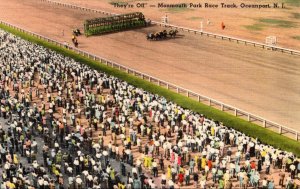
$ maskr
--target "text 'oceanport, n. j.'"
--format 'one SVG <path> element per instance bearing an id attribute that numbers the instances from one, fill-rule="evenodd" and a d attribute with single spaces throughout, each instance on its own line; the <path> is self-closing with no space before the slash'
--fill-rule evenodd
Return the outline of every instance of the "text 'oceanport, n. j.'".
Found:
<path id="1" fill-rule="evenodd" d="M 116 8 L 145 8 L 149 7 L 154 8 L 193 8 L 191 9 L 198 8 L 213 8 L 211 9 L 218 8 L 234 8 L 232 9 L 239 8 L 246 8 L 259 9 L 280 8 L 285 8 L 285 7 L 284 3 L 276 3 L 278 2 L 270 3 L 223 3 L 225 2 L 217 3 L 207 3 L 209 2 L 203 3 L 178 3 L 170 4 L 162 2 L 154 4 L 155 3 L 135 3 L 137 4 L 129 3 L 115 3 L 112 5 Z"/>

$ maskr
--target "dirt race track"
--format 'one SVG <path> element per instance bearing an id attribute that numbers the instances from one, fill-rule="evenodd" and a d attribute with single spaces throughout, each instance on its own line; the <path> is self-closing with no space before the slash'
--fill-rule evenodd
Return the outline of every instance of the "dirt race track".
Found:
<path id="1" fill-rule="evenodd" d="M 248 46 L 180 32 L 178 38 L 161 41 L 146 41 L 147 32 L 162 30 L 157 26 L 152 27 L 88 38 L 82 36 L 78 38 L 80 49 L 96 54 L 143 72 L 202 94 L 268 119 L 290 127 L 299 130 L 300 116 L 300 57 L 268 51 Z M 84 19 L 101 16 L 82 11 L 59 7 L 38 1 L 28 0 L 12 0 L 8 1 L 0 0 L 0 19 L 40 34 L 62 41 L 68 41 L 71 45 L 71 32 L 73 28 L 82 27 Z"/>
<path id="2" fill-rule="evenodd" d="M 200 21 L 204 22 L 203 27 L 204 31 L 256 41 L 264 43 L 267 36 L 277 36 L 277 45 L 282 46 L 287 48 L 300 49 L 299 37 L 300 17 L 300 0 L 280 0 L 276 1 L 272 0 L 233 0 L 229 1 L 213 0 L 182 0 L 178 1 L 170 0 L 91 0 L 54 0 L 58 1 L 101 10 L 120 14 L 128 12 L 142 11 L 146 17 L 155 20 L 161 20 L 161 17 L 167 14 L 169 19 L 169 23 L 172 24 L 191 28 L 200 29 Z M 274 3 L 284 3 L 285 8 L 269 8 L 265 9 L 245 8 L 221 8 L 221 3 L 229 4 L 234 3 L 239 6 L 242 3 L 258 5 L 256 4 L 270 4 L 272 7 Z M 181 3 L 186 3 L 188 8 L 157 8 L 160 3 L 168 4 Z M 195 5 L 199 3 L 203 5 L 206 3 L 215 4 L 219 6 L 219 8 L 190 8 L 189 5 L 192 1 Z M 114 6 L 114 3 L 133 5 L 133 8 L 118 8 Z M 145 8 L 138 8 L 136 3 L 146 3 Z M 221 30 L 221 21 L 227 26 L 225 30 Z M 210 23 L 207 24 L 208 19 Z M 152 5 L 156 7 L 151 7 Z"/>

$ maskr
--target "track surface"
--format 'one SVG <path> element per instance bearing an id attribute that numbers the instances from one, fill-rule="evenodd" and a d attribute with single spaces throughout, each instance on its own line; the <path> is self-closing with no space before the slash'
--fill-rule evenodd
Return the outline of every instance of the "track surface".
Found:
<path id="1" fill-rule="evenodd" d="M 163 41 L 146 41 L 145 36 L 147 32 L 162 30 L 156 26 L 149 28 L 123 32 L 89 38 L 79 37 L 79 48 L 115 61 L 138 70 L 181 86 L 258 115 L 273 121 L 283 124 L 300 131 L 299 122 L 300 124 L 300 58 L 276 52 L 265 51 L 260 49 L 185 33 L 181 33 L 177 38 Z M 72 28 L 81 27 L 84 19 L 102 16 L 80 11 L 51 5 L 31 0 L 12 0 L 8 1 L 0 0 L 0 18 L 11 23 L 52 38 L 70 43 Z"/>
<path id="2" fill-rule="evenodd" d="M 251 4 L 269 4 L 273 7 L 274 0 L 233 0 L 229 1 L 211 0 L 199 0 L 195 1 L 187 0 L 181 0 L 179 1 L 169 0 L 117 0 L 54 0 L 78 5 L 120 14 L 130 11 L 142 11 L 146 17 L 155 20 L 161 20 L 161 17 L 167 15 L 171 24 L 193 28 L 200 29 L 200 24 L 203 20 L 203 30 L 209 32 L 222 34 L 223 35 L 232 36 L 244 39 L 252 40 L 264 43 L 266 36 L 277 36 L 277 45 L 282 46 L 287 48 L 300 49 L 300 41 L 292 36 L 299 36 L 300 19 L 299 17 L 300 8 L 291 3 L 299 0 L 283 0 L 277 1 L 277 3 L 286 2 L 291 2 L 289 3 L 285 3 L 286 8 L 269 9 L 239 8 L 234 9 L 232 8 L 197 8 L 193 9 L 187 8 L 183 9 L 177 8 L 166 8 L 150 7 L 150 5 L 157 5 L 158 3 L 173 4 L 177 2 L 190 4 L 191 2 L 204 4 L 207 3 L 215 4 L 228 3 L 234 3 L 238 5 L 242 3 Z M 147 3 L 148 6 L 144 8 L 117 8 L 112 5 L 112 2 L 127 2 L 132 5 L 136 5 L 138 3 Z M 260 19 L 272 19 L 279 20 L 284 25 L 278 24 L 261 22 Z M 226 26 L 225 30 L 221 30 L 221 22 L 224 22 Z M 207 24 L 207 19 L 210 19 L 210 24 Z"/>

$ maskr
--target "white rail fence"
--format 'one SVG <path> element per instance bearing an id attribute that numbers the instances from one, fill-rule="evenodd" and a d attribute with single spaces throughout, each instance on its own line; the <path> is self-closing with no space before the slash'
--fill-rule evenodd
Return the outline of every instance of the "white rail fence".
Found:
<path id="1" fill-rule="evenodd" d="M 155 21 L 150 22 L 152 23 L 163 27 L 167 27 L 187 32 L 201 35 L 202 36 L 212 37 L 213 38 L 225 40 L 242 44 L 249 45 L 256 47 L 259 47 L 263 49 L 282 52 L 282 53 L 286 53 L 300 56 L 300 51 L 287 48 L 280 47 L 278 46 L 268 45 L 263 43 L 247 40 L 224 35 L 207 32 L 202 31 L 189 28 L 185 27 L 178 26 L 170 24 L 166 24 L 161 22 Z M 61 6 L 90 12 L 103 14 L 111 16 L 114 15 L 118 15 L 118 14 L 110 12 L 94 9 L 89 8 L 61 2 L 50 0 L 39 0 L 41 1 Z"/>
<path id="2" fill-rule="evenodd" d="M 84 7 L 71 4 L 55 1 L 49 0 L 48 0 L 41 0 L 39 1 L 50 3 L 52 4 L 61 6 L 69 8 L 77 9 L 85 11 L 89 11 L 90 12 L 103 14 L 111 16 L 114 15 L 118 15 L 118 14 L 110 12 L 104 11 L 101 10 L 88 8 Z"/>
<path id="3" fill-rule="evenodd" d="M 127 72 L 127 73 L 138 77 L 166 88 L 180 94 L 186 95 L 188 97 L 208 105 L 230 113 L 237 117 L 241 117 L 245 119 L 249 122 L 253 122 L 258 124 L 265 128 L 268 128 L 282 135 L 288 136 L 298 141 L 299 139 L 299 132 L 295 130 L 277 123 L 268 120 L 261 117 L 227 104 L 223 103 L 219 101 L 197 93 L 171 83 L 138 71 L 134 69 L 124 66 L 120 64 L 101 57 L 96 55 L 91 54 L 87 52 L 71 46 L 67 46 L 61 42 L 57 41 L 41 35 L 21 28 L 3 21 L 0 21 L 1 24 L 8 26 L 17 30 L 54 44 L 61 47 L 65 47 L 79 54 L 94 60 L 111 67 L 116 68 L 119 70 Z"/>
<path id="4" fill-rule="evenodd" d="M 256 47 L 260 47 L 267 50 L 278 51 L 283 53 L 287 53 L 292 55 L 296 55 L 300 56 L 300 51 L 295 50 L 281 47 L 277 46 L 269 45 L 262 43 L 252 41 L 223 35 L 207 32 L 205 32 L 198 30 L 193 29 L 185 27 L 178 26 L 169 24 L 165 24 L 160 22 L 153 21 L 151 22 L 161 26 L 173 28 L 179 30 L 188 32 L 205 36 L 229 41 L 247 45 L 250 45 Z"/>

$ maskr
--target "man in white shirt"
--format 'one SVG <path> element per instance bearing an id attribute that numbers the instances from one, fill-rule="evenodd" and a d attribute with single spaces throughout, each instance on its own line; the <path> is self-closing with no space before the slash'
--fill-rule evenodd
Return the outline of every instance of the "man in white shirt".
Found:
<path id="1" fill-rule="evenodd" d="M 153 160 L 152 165 L 152 169 L 154 177 L 157 177 L 158 176 L 158 172 L 157 163 L 155 160 Z"/>

